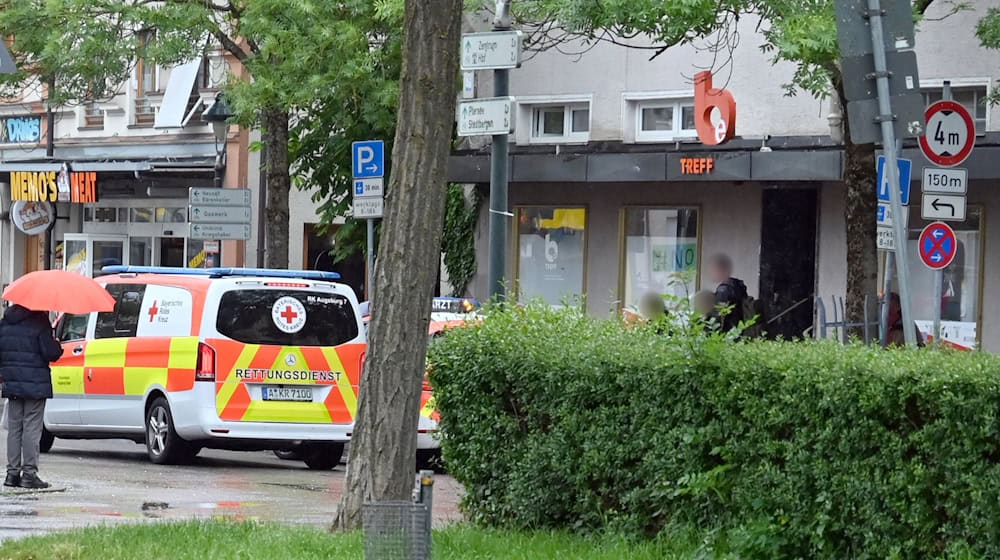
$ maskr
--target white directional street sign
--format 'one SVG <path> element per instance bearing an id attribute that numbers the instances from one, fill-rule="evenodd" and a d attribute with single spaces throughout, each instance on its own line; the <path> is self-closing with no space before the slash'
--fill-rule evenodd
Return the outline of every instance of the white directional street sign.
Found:
<path id="1" fill-rule="evenodd" d="M 500 98 L 488 98 L 460 101 L 458 108 L 458 136 L 475 136 L 508 134 L 513 131 L 513 97 L 502 97 Z"/>
<path id="2" fill-rule="evenodd" d="M 352 204 L 353 217 L 357 219 L 369 219 L 382 218 L 384 210 L 384 199 L 381 197 L 355 197 Z"/>
<path id="3" fill-rule="evenodd" d="M 510 69 L 520 67 L 523 36 L 521 31 L 500 31 L 496 32 L 472 33 L 463 35 L 462 40 L 461 69 L 466 70 Z"/>
<path id="4" fill-rule="evenodd" d="M 896 248 L 895 243 L 895 238 L 893 228 L 879 225 L 877 228 L 877 250 L 886 250 L 895 251 Z"/>
<path id="5" fill-rule="evenodd" d="M 972 151 L 975 141 L 975 124 L 969 112 L 959 103 L 949 100 L 941 100 L 929 106 L 925 112 L 926 124 L 924 135 L 918 138 L 922 152 L 929 161 L 943 167 L 953 167 L 962 163 Z"/>
<path id="6" fill-rule="evenodd" d="M 924 219 L 931 220 L 956 221 L 965 221 L 966 217 L 966 196 L 944 195 L 933 193 L 924 193 L 922 197 L 921 214 Z"/>
<path id="7" fill-rule="evenodd" d="M 248 240 L 251 236 L 251 226 L 248 224 L 207 224 L 191 223 L 189 226 L 189 237 L 193 239 L 228 240 Z"/>
<path id="8" fill-rule="evenodd" d="M 384 193 L 384 178 L 380 178 L 360 179 L 354 179 L 353 183 L 354 185 L 352 192 L 353 197 L 382 197 Z"/>
<path id="9" fill-rule="evenodd" d="M 958 168 L 941 168 L 925 167 L 923 170 L 922 191 L 951 194 L 965 194 L 967 191 L 967 170 Z"/>
<path id="10" fill-rule="evenodd" d="M 249 206 L 189 206 L 189 221 L 192 223 L 198 223 L 209 224 L 214 223 L 225 224 L 249 224 L 251 221 L 251 210 Z"/>
<path id="11" fill-rule="evenodd" d="M 194 205 L 217 206 L 250 206 L 251 202 L 251 193 L 249 189 L 231 189 L 209 188 L 189 188 L 189 204 Z"/>

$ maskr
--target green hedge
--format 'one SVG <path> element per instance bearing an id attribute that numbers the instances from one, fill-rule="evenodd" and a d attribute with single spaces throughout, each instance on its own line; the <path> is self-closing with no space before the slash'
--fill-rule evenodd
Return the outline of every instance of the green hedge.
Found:
<path id="1" fill-rule="evenodd" d="M 713 335 L 663 336 L 648 328 L 631 328 L 568 311 L 531 307 L 491 313 L 483 324 L 454 330 L 431 347 L 431 379 L 442 420 L 444 454 L 450 470 L 466 487 L 465 508 L 474 521 L 489 525 L 528 528 L 607 529 L 653 536 L 681 524 L 721 530 L 745 558 L 929 558 L 960 549 L 1000 558 L 1000 360 L 987 354 L 875 349 L 815 343 L 733 343 Z"/>

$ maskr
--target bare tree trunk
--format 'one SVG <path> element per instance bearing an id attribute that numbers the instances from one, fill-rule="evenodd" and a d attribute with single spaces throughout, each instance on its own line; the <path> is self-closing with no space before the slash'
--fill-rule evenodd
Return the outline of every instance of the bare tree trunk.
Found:
<path id="1" fill-rule="evenodd" d="M 845 161 L 844 179 L 846 186 L 846 207 L 845 212 L 846 228 L 847 262 L 846 317 L 849 322 L 858 323 L 876 318 L 876 306 L 872 304 L 867 318 L 864 312 L 864 299 L 866 295 L 874 298 L 878 292 L 877 278 L 878 270 L 876 239 L 877 192 L 876 185 L 875 146 L 871 144 L 856 145 L 850 140 L 850 126 L 846 114 L 846 103 L 842 86 L 838 80 L 836 87 L 844 113 Z M 860 329 L 852 329 L 849 333 L 860 337 L 864 332 Z M 905 247 L 905 239 L 899 243 Z"/>
<path id="2" fill-rule="evenodd" d="M 362 378 L 356 423 L 352 438 L 344 495 L 334 525 L 340 528 L 358 528 L 362 504 L 367 501 L 409 500 L 414 478 L 419 401 L 426 354 L 427 333 L 433 289 L 439 266 L 446 188 L 446 167 L 451 145 L 456 96 L 455 83 L 457 73 L 462 0 L 407 0 L 404 27 L 405 38 L 400 100 L 386 215 L 382 226 L 367 359 Z"/>
<path id="3" fill-rule="evenodd" d="M 267 184 L 266 231 L 266 267 L 276 269 L 287 269 L 289 258 L 289 195 L 290 191 L 289 138 L 288 111 L 278 108 L 264 108 L 263 113 L 263 126 L 268 133 L 263 155 L 266 165 Z"/>

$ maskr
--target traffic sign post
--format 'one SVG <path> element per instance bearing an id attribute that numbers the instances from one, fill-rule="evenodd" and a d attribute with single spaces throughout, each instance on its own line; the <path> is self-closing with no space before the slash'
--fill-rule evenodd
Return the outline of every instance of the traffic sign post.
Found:
<path id="1" fill-rule="evenodd" d="M 491 135 L 491 170 L 489 204 L 489 249 L 488 288 L 490 297 L 504 299 L 508 221 L 513 216 L 508 210 L 508 179 L 509 135 L 513 128 L 512 101 L 509 84 L 510 70 L 519 66 L 522 36 L 520 32 L 511 29 L 510 0 L 497 0 L 492 32 L 462 35 L 462 70 L 493 70 L 494 99 L 470 100 L 462 102 L 457 114 L 459 136 Z"/>
<path id="2" fill-rule="evenodd" d="M 914 68 L 890 68 L 887 63 L 887 52 L 911 49 L 914 43 L 913 24 L 910 3 L 904 0 L 887 1 L 884 10 L 880 0 L 834 0 L 837 21 L 838 41 L 842 60 L 871 54 L 876 100 L 868 99 L 849 101 L 847 108 L 851 137 L 856 144 L 880 140 L 885 151 L 885 167 L 891 209 L 894 216 L 902 216 L 903 210 L 900 189 L 900 176 L 897 158 L 900 147 L 895 138 L 918 136 L 922 130 L 922 118 L 911 109 L 922 99 L 919 90 L 919 80 Z M 909 272 L 905 247 L 906 233 L 901 219 L 893 221 L 894 236 L 901 246 L 894 252 L 898 270 L 900 299 L 905 342 L 909 346 L 916 346 L 916 333 L 911 311 L 909 288 Z M 844 81 L 871 80 L 866 71 L 864 76 L 844 75 Z M 890 78 L 903 81 L 890 87 Z M 908 92 L 892 96 L 892 90 Z M 856 88 L 861 94 L 870 90 Z M 868 68 L 859 63 L 855 68 Z M 877 132 L 881 132 L 881 138 L 875 138 Z M 902 61 L 907 57 L 895 57 Z"/>
<path id="3" fill-rule="evenodd" d="M 355 219 L 366 219 L 366 236 L 367 254 L 366 265 L 368 280 L 366 293 L 369 301 L 373 301 L 375 262 L 375 233 L 374 220 L 383 217 L 384 205 L 385 148 L 382 139 L 352 142 L 352 214 Z"/>
<path id="4" fill-rule="evenodd" d="M 967 170 L 963 169 L 951 169 L 967 159 L 975 145 L 975 125 L 969 112 L 960 104 L 952 100 L 950 81 L 944 81 L 942 99 L 928 107 L 925 112 L 927 124 L 925 134 L 919 138 L 921 150 L 928 160 L 945 168 L 924 168 L 922 186 L 922 216 L 926 219 L 966 221 Z M 949 265 L 954 258 L 958 244 L 953 231 L 947 224 L 937 222 L 927 226 L 921 235 L 919 245 L 921 257 L 925 264 L 934 270 L 933 341 L 935 348 L 940 344 L 941 299 L 943 288 L 943 269 Z"/>

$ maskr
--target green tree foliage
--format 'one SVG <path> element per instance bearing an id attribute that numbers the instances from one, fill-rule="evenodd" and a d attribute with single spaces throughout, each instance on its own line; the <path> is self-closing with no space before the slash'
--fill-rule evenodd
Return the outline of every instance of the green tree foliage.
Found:
<path id="1" fill-rule="evenodd" d="M 490 310 L 484 322 L 451 330 L 429 348 L 430 378 L 441 417 L 442 445 L 449 470 L 465 487 L 464 508 L 472 521 L 492 526 L 573 530 L 600 533 L 611 529 L 642 536 L 669 535 L 676 526 L 696 526 L 706 534 L 706 558 L 941 558 L 951 551 L 970 550 L 970 557 L 994 558 L 1000 555 L 1000 534 L 995 521 L 1000 509 L 1000 388 L 995 379 L 1000 360 L 990 354 L 882 349 L 813 342 L 734 342 L 678 324 L 666 337 L 659 325 L 630 325 L 587 317 L 583 311 L 536 306 Z M 728 544 L 714 541 L 727 534 Z"/>

